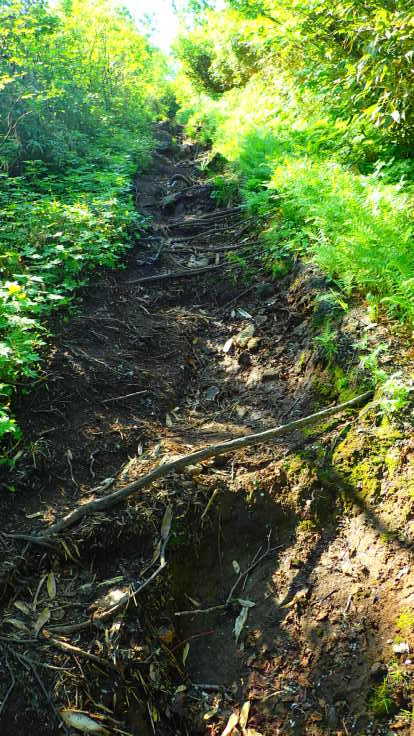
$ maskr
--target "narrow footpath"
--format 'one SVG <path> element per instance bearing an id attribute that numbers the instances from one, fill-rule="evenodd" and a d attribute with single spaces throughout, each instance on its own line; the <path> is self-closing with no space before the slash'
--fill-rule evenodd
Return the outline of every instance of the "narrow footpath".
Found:
<path id="1" fill-rule="evenodd" d="M 127 256 L 125 270 L 100 273 L 84 291 L 74 314 L 56 326 L 43 375 L 15 409 L 27 442 L 12 474 L 4 479 L 0 535 L 0 733 L 5 736 L 30 733 L 42 736 L 88 732 L 146 736 L 192 734 L 264 736 L 410 733 L 412 630 L 400 632 L 400 650 L 396 644 L 396 617 L 414 601 L 411 542 L 403 543 L 337 479 L 328 459 L 358 422 L 361 436 L 371 430 L 355 409 L 333 415 L 318 425 L 182 469 L 159 479 L 117 506 L 85 515 L 80 522 L 43 544 L 29 541 L 73 509 L 130 484 L 159 464 L 209 445 L 258 432 L 299 419 L 334 403 L 315 388 L 324 375 L 311 327 L 315 296 L 328 287 L 314 269 L 298 265 L 288 277 L 273 282 L 262 268 L 255 219 L 247 217 L 239 203 L 224 208 L 214 200 L 204 169 L 211 155 L 169 126 L 158 126 L 159 145 L 150 171 L 135 181 L 136 206 L 151 224 Z M 372 707 L 372 696 L 386 675 L 395 672 L 394 705 Z"/>

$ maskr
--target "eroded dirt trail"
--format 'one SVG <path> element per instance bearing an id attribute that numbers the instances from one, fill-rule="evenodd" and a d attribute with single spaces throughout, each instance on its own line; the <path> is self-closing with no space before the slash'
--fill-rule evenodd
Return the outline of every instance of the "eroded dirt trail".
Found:
<path id="1" fill-rule="evenodd" d="M 12 672 L 21 672 L 0 713 L 1 736 L 32 731 L 41 734 L 61 733 L 55 707 L 76 708 L 103 722 L 113 733 L 144 734 L 221 733 L 230 715 L 251 701 L 247 727 L 262 734 L 388 734 L 389 726 L 370 714 L 368 702 L 372 689 L 387 672 L 398 609 L 414 595 L 410 547 L 398 541 L 384 543 L 384 527 L 326 467 L 327 458 L 353 425 L 354 415 L 335 417 L 314 430 L 193 467 L 161 481 L 111 512 L 96 514 L 68 533 L 56 550 L 38 549 L 3 535 L 0 571 L 5 589 L 0 641 L 6 665 L 0 673 L 1 698 L 7 693 Z M 88 290 L 76 316 L 59 333 L 51 349 L 46 378 L 21 402 L 20 421 L 30 442 L 12 480 L 18 492 L 3 503 L 3 532 L 35 532 L 73 507 L 139 477 L 163 457 L 184 454 L 212 442 L 265 429 L 310 413 L 315 406 L 315 375 L 321 373 L 309 323 L 315 294 L 327 286 L 311 269 L 297 269 L 294 275 L 274 285 L 259 272 L 252 283 L 243 283 L 241 270 L 230 266 L 226 253 L 242 253 L 248 264 L 256 259 L 254 227 L 238 206 L 220 209 L 211 197 L 200 168 L 205 153 L 190 143 L 174 141 L 169 130 L 159 130 L 160 146 L 150 173 L 136 181 L 137 207 L 154 219 L 150 230 L 129 255 L 125 271 L 102 275 Z M 94 623 L 93 615 L 111 608 L 127 590 L 147 580 L 166 507 L 171 507 L 173 517 L 165 569 L 127 609 Z M 401 680 L 401 708 L 409 710 L 409 661 Z M 64 651 L 49 638 L 81 648 L 81 653 Z M 409 722 L 401 717 L 396 733 L 410 733 Z M 43 632 L 34 637 L 44 611 Z"/>

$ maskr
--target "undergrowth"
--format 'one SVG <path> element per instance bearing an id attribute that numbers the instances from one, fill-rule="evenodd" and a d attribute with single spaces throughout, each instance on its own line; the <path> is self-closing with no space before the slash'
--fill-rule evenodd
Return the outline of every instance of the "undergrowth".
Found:
<path id="1" fill-rule="evenodd" d="M 131 194 L 131 179 L 139 164 L 143 166 L 152 144 L 150 136 L 140 138 L 134 145 L 128 137 L 128 147 L 124 136 L 120 134 L 114 142 L 103 138 L 87 159 L 75 160 L 62 176 L 49 175 L 40 161 L 33 166 L 27 176 L 11 177 L 0 175 L 0 224 L 2 283 L 0 290 L 0 315 L 2 334 L 0 345 L 0 437 L 7 433 L 19 434 L 19 430 L 9 410 L 9 402 L 19 381 L 33 379 L 37 374 L 40 358 L 39 351 L 44 343 L 46 332 L 44 319 L 54 311 L 68 305 L 77 289 L 87 283 L 88 277 L 98 266 L 111 267 L 120 266 L 119 258 L 145 225 L 144 219 L 136 212 Z M 37 181 L 35 174 L 43 174 Z"/>
<path id="2" fill-rule="evenodd" d="M 262 228 L 263 261 L 275 278 L 285 274 L 297 257 L 313 261 L 340 286 L 345 296 L 356 295 L 365 298 L 373 315 L 384 310 L 393 318 L 414 323 L 414 275 L 412 210 L 413 206 L 412 168 L 407 161 L 398 158 L 398 145 L 383 140 L 374 126 L 354 120 L 335 119 L 324 107 L 323 99 L 315 91 L 298 90 L 286 74 L 263 71 L 254 75 L 243 89 L 231 89 L 216 99 L 198 93 L 188 84 L 180 84 L 178 95 L 181 101 L 179 120 L 185 123 L 190 134 L 212 142 L 213 149 L 227 159 L 228 186 L 222 176 L 216 180 L 216 195 L 221 201 L 229 191 L 234 201 L 236 178 L 241 199 L 250 215 L 265 218 L 266 226 Z"/>
<path id="3" fill-rule="evenodd" d="M 2 332 L 0 346 L 0 438 L 6 435 L 12 444 L 20 435 L 10 409 L 13 393 L 27 390 L 38 371 L 42 346 L 45 342 L 47 317 L 54 311 L 68 305 L 76 292 L 98 267 L 113 267 L 120 264 L 120 257 L 145 224 L 135 210 L 132 195 L 132 177 L 147 163 L 153 143 L 151 131 L 154 121 L 166 116 L 173 100 L 167 77 L 167 61 L 161 52 L 152 46 L 146 34 L 140 30 L 127 10 L 108 0 L 74 0 L 50 4 L 41 0 L 11 0 L 0 7 L 0 253 L 0 324 Z M 10 462 L 7 451 L 1 462 Z"/>

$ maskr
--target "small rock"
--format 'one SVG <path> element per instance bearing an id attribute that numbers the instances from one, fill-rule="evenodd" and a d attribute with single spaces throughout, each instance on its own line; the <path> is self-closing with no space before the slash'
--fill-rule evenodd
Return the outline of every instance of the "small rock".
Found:
<path id="1" fill-rule="evenodd" d="M 410 652 L 410 648 L 408 644 L 405 642 L 401 642 L 393 645 L 392 649 L 395 654 L 400 654 L 400 655 L 404 654 L 408 654 Z"/>
<path id="2" fill-rule="evenodd" d="M 265 412 L 260 410 L 255 410 L 250 412 L 249 417 L 250 420 L 255 421 L 261 420 L 265 416 Z"/>
<path id="3" fill-rule="evenodd" d="M 220 392 L 220 391 L 219 387 L 215 386 L 211 386 L 206 390 L 205 395 L 206 399 L 209 401 L 214 401 Z"/>
<path id="4" fill-rule="evenodd" d="M 209 259 L 205 257 L 201 257 L 197 258 L 195 256 L 191 256 L 189 260 L 186 265 L 191 268 L 200 268 L 207 267 L 209 264 Z"/>

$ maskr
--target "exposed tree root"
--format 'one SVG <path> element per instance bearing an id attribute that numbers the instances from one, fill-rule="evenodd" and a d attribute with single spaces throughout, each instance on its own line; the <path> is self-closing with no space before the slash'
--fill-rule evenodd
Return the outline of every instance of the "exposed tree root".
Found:
<path id="1" fill-rule="evenodd" d="M 128 286 L 148 282 L 167 279 L 170 278 L 180 278 L 187 277 L 218 269 L 224 270 L 225 268 L 222 263 L 217 265 L 212 265 L 201 268 L 189 268 L 185 270 L 167 272 L 143 277 L 133 281 L 125 282 L 124 286 Z M 123 284 L 118 284 L 116 288 L 118 288 Z"/>
<path id="2" fill-rule="evenodd" d="M 48 540 L 57 534 L 77 523 L 83 518 L 101 510 L 110 508 L 127 498 L 142 488 L 148 486 L 157 479 L 165 476 L 174 471 L 181 470 L 188 465 L 198 463 L 204 460 L 233 452 L 243 448 L 268 442 L 274 438 L 312 424 L 316 424 L 324 418 L 366 402 L 372 397 L 373 392 L 369 391 L 349 401 L 333 406 L 298 420 L 262 432 L 241 437 L 204 448 L 167 463 L 159 465 L 150 472 L 126 486 L 108 495 L 91 501 L 78 507 L 51 526 L 44 533 L 34 536 L 32 540 L 28 534 L 24 539 L 38 544 L 40 540 Z"/>

